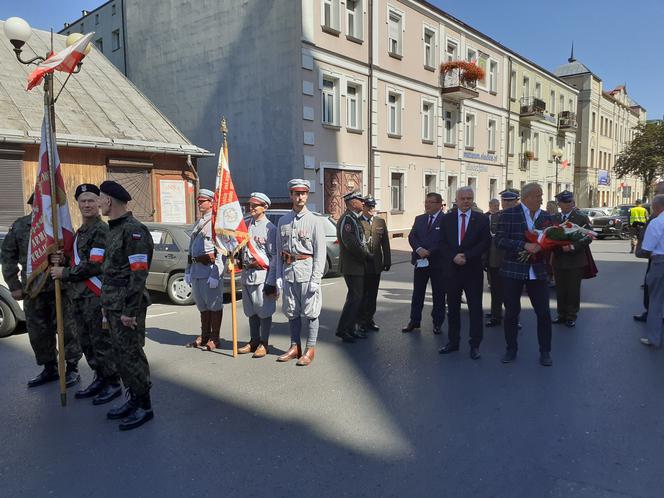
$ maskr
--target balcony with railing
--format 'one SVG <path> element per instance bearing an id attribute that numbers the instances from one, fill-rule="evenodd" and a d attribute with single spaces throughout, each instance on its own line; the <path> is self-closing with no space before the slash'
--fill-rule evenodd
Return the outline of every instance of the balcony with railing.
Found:
<path id="1" fill-rule="evenodd" d="M 559 131 L 573 131 L 577 129 L 576 113 L 569 111 L 563 111 L 558 114 L 558 127 Z"/>
<path id="2" fill-rule="evenodd" d="M 551 119 L 546 119 L 550 116 L 546 112 L 546 103 L 541 99 L 534 97 L 523 97 L 520 101 L 520 121 L 527 123 L 533 121 L 550 121 Z"/>
<path id="3" fill-rule="evenodd" d="M 440 73 L 441 95 L 448 100 L 459 101 L 478 97 L 479 93 L 476 89 L 477 85 L 477 81 L 484 77 L 484 70 L 471 62 L 461 61 L 451 61 L 446 63 L 441 64 Z"/>
<path id="4" fill-rule="evenodd" d="M 534 153 L 531 151 L 525 151 L 518 154 L 518 167 L 520 171 L 527 171 L 529 166 L 530 162 L 531 161 L 536 159 Z"/>

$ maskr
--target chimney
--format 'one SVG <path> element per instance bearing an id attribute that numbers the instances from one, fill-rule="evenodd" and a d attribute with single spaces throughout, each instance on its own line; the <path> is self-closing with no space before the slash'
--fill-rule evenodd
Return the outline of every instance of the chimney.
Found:
<path id="1" fill-rule="evenodd" d="M 65 29 L 69 27 L 70 25 L 67 21 L 66 23 L 65 21 L 64 26 Z"/>
<path id="2" fill-rule="evenodd" d="M 89 13 L 90 12 L 86 10 L 82 10 L 82 16 L 84 17 L 88 15 Z"/>

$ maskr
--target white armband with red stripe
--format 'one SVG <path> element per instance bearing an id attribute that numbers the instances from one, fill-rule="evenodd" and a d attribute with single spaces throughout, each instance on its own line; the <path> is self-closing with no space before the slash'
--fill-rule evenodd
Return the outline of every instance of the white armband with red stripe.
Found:
<path id="1" fill-rule="evenodd" d="M 97 263 L 103 263 L 104 259 L 105 251 L 105 249 L 101 248 L 92 248 L 90 253 L 89 260 L 90 262 Z"/>
<path id="2" fill-rule="evenodd" d="M 148 258 L 147 254 L 134 254 L 129 256 L 128 258 L 130 265 L 131 272 L 132 271 L 148 270 Z"/>

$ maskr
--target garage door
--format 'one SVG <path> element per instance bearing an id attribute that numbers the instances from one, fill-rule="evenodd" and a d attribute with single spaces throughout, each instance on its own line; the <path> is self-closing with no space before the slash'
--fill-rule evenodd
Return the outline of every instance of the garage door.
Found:
<path id="1" fill-rule="evenodd" d="M 151 175 L 149 169 L 130 167 L 109 167 L 107 169 L 107 175 L 108 179 L 118 182 L 128 191 L 132 198 L 128 205 L 134 216 L 141 221 L 154 221 L 154 214 Z"/>
<path id="2" fill-rule="evenodd" d="M 19 217 L 25 214 L 24 206 L 28 196 L 24 196 L 22 182 L 23 154 L 23 150 L 6 150 L 4 149 L 0 151 L 0 186 L 0 227 L 6 229 Z"/>

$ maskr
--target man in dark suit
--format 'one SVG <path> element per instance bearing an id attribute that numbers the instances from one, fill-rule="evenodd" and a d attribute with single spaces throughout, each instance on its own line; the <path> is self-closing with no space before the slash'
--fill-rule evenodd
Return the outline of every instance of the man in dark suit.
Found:
<path id="1" fill-rule="evenodd" d="M 438 351 L 443 354 L 459 351 L 460 333 L 460 309 L 462 292 L 465 293 L 470 315 L 470 356 L 474 361 L 480 358 L 479 348 L 483 335 L 483 321 L 482 302 L 484 266 L 482 257 L 488 248 L 491 240 L 488 217 L 482 213 L 472 210 L 474 192 L 471 187 L 463 187 L 457 190 L 456 199 L 457 208 L 444 216 L 442 223 L 442 250 L 448 307 L 448 343 Z"/>
<path id="2" fill-rule="evenodd" d="M 385 220 L 376 215 L 376 201 L 372 196 L 364 197 L 362 214 L 360 219 L 369 251 L 373 256 L 373 260 L 367 261 L 364 279 L 364 292 L 359 312 L 358 325 L 364 331 L 378 331 L 379 328 L 374 321 L 374 316 L 376 309 L 376 304 L 381 275 L 382 271 L 389 271 L 391 264 L 391 253 L 389 235 Z"/>
<path id="3" fill-rule="evenodd" d="M 586 247 L 593 241 L 589 236 L 577 242 L 554 249 L 553 266 L 557 298 L 557 317 L 552 323 L 563 324 L 570 328 L 575 326 L 577 316 L 580 306 L 580 290 L 585 268 L 588 264 L 588 259 L 586 253 Z M 567 221 L 574 223 L 584 228 L 590 228 L 589 218 L 579 211 L 575 206 L 573 193 L 566 190 L 555 196 L 561 212 L 556 215 L 556 222 L 561 223 Z"/>
<path id="4" fill-rule="evenodd" d="M 528 183 L 521 190 L 522 204 L 506 210 L 501 214 L 495 239 L 497 246 L 505 252 L 500 274 L 503 278 L 503 296 L 505 308 L 504 330 L 507 347 L 506 352 L 502 359 L 502 363 L 510 363 L 516 359 L 517 351 L 518 320 L 521 309 L 520 301 L 523 288 L 525 286 L 537 317 L 537 331 L 540 350 L 540 365 L 551 366 L 551 322 L 545 257 L 539 244 L 528 242 L 524 234 L 535 229 L 542 229 L 553 224 L 553 217 L 541 209 L 543 193 L 540 185 L 536 183 Z"/>
<path id="5" fill-rule="evenodd" d="M 343 196 L 346 204 L 346 210 L 337 224 L 337 236 L 340 248 L 340 271 L 343 275 L 347 288 L 347 295 L 338 324 L 336 334 L 343 342 L 354 343 L 356 338 L 366 338 L 366 333 L 356 327 L 359 309 L 361 304 L 363 293 L 365 271 L 367 262 L 372 259 L 364 235 L 364 231 L 359 220 L 362 210 L 362 195 L 358 192 L 350 192 Z"/>
<path id="6" fill-rule="evenodd" d="M 443 200 L 439 193 L 428 193 L 425 199 L 425 213 L 416 217 L 408 238 L 412 251 L 411 262 L 414 266 L 413 293 L 412 292 L 410 319 L 408 325 L 403 328 L 401 332 L 410 332 L 420 329 L 422 310 L 424 302 L 428 281 L 431 280 L 433 300 L 433 307 L 431 315 L 433 320 L 433 334 L 441 334 L 445 315 L 445 296 L 441 247 L 442 232 L 441 228 Z"/>

